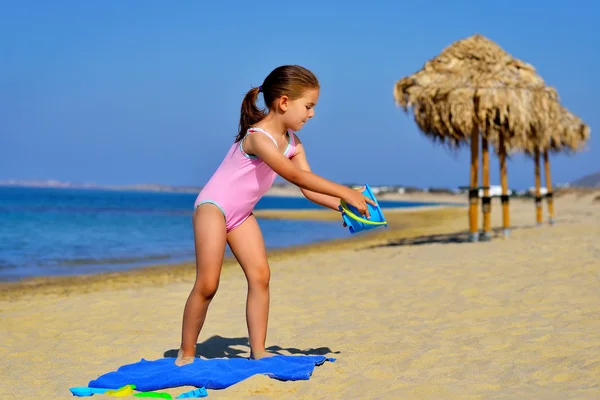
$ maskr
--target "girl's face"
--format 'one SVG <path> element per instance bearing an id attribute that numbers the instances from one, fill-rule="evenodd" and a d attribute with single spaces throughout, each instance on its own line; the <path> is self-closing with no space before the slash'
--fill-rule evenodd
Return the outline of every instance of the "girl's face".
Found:
<path id="1" fill-rule="evenodd" d="M 287 128 L 295 132 L 299 131 L 309 119 L 314 116 L 314 108 L 317 103 L 319 95 L 319 88 L 313 88 L 305 91 L 302 97 L 294 100 L 290 100 L 284 95 L 280 100 L 280 108 L 283 113 L 282 117 Z"/>

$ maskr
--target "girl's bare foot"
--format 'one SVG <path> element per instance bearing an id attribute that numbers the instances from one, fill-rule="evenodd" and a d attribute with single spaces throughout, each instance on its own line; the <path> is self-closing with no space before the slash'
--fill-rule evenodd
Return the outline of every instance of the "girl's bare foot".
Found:
<path id="1" fill-rule="evenodd" d="M 175 365 L 180 366 L 190 364 L 194 362 L 195 356 L 184 356 L 183 354 L 183 350 L 179 349 L 177 358 L 175 361 Z"/>

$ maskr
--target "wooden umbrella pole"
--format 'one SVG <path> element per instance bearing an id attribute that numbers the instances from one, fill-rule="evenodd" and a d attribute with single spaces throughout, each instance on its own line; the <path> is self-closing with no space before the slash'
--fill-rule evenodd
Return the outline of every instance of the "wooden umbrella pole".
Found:
<path id="1" fill-rule="evenodd" d="M 487 138 L 482 138 L 482 178 L 483 194 L 482 201 L 483 223 L 483 240 L 491 240 L 491 208 L 490 187 L 489 164 L 489 148 Z"/>
<path id="2" fill-rule="evenodd" d="M 479 134 L 478 126 L 474 124 L 471 135 L 471 160 L 470 179 L 469 202 L 469 214 L 470 236 L 470 241 L 478 241 L 478 205 L 479 195 L 478 180 L 479 158 L 478 150 L 479 150 L 478 142 Z"/>
<path id="3" fill-rule="evenodd" d="M 536 147 L 535 152 L 535 195 L 536 217 L 536 223 L 541 226 L 543 217 L 542 212 L 542 206 L 541 187 L 540 164 L 540 151 Z"/>
<path id="4" fill-rule="evenodd" d="M 504 141 L 504 136 L 500 134 L 499 143 L 499 153 L 500 169 L 501 181 L 502 193 L 501 198 L 503 218 L 503 229 L 504 237 L 508 237 L 510 233 L 509 201 L 510 197 L 508 194 L 508 182 L 507 178 L 506 157 L 506 149 Z"/>
<path id="5" fill-rule="evenodd" d="M 551 178 L 549 157 L 548 150 L 545 150 L 544 155 L 545 179 L 546 186 L 547 190 L 547 195 L 546 193 L 548 207 L 549 223 L 552 224 L 554 223 L 554 216 L 553 197 L 553 193 L 552 182 Z"/>

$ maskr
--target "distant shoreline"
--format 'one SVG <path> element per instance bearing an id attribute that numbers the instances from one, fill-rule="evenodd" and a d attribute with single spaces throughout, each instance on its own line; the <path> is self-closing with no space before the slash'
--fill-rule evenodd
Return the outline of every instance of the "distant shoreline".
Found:
<path id="1" fill-rule="evenodd" d="M 157 193 L 171 193 L 190 194 L 199 193 L 203 187 L 174 186 L 145 184 L 135 185 L 122 185 L 72 184 L 68 182 L 50 181 L 28 181 L 6 180 L 0 182 L 0 187 L 13 188 L 49 189 L 70 190 L 127 191 Z M 406 193 L 398 193 L 392 192 L 380 193 L 376 195 L 378 200 L 403 201 L 433 203 L 464 204 L 468 201 L 464 194 L 441 193 L 421 191 Z M 277 197 L 302 197 L 303 195 L 299 188 L 290 184 L 278 184 L 273 185 L 266 195 Z"/>
<path id="2" fill-rule="evenodd" d="M 199 192 L 203 187 L 174 186 L 145 184 L 131 185 L 111 185 L 87 184 L 73 184 L 68 182 L 50 181 L 10 181 L 0 181 L 0 187 L 26 188 L 51 189 L 83 189 L 96 190 L 119 191 L 140 191 L 159 192 L 190 193 Z"/>

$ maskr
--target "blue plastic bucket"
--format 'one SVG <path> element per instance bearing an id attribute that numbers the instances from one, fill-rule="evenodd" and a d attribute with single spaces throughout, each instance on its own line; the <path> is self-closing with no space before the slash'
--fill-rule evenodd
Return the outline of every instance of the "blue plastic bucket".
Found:
<path id="1" fill-rule="evenodd" d="M 387 226 L 387 222 L 371 189 L 367 183 L 363 192 L 362 193 L 367 197 L 373 200 L 378 206 L 374 206 L 368 203 L 367 204 L 369 211 L 370 219 L 367 219 L 362 216 L 356 208 L 348 204 L 342 200 L 339 207 L 344 221 L 352 234 L 362 231 L 371 229 L 383 226 Z"/>

